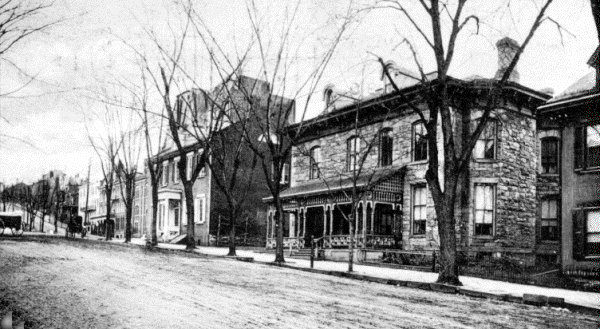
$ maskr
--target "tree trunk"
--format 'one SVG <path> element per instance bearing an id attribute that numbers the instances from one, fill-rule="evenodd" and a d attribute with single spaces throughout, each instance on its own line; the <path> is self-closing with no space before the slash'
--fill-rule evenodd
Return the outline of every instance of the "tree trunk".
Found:
<path id="1" fill-rule="evenodd" d="M 439 274 L 437 281 L 439 283 L 455 285 L 459 286 L 463 284 L 459 281 L 459 271 L 457 261 L 456 239 L 455 226 L 455 208 L 456 190 L 446 191 L 435 203 L 436 213 L 440 238 Z"/>
<path id="2" fill-rule="evenodd" d="M 158 195 L 158 181 L 154 179 L 152 181 L 152 189 L 151 193 L 152 201 L 152 212 L 151 235 L 151 245 L 155 247 L 158 243 L 157 232 L 157 224 L 158 202 L 159 202 Z"/>
<path id="3" fill-rule="evenodd" d="M 235 207 L 233 207 L 230 203 L 229 208 L 230 206 L 229 216 L 230 222 L 229 243 L 229 251 L 227 256 L 236 256 L 236 243 L 235 239 L 236 235 L 236 212 Z"/>
<path id="4" fill-rule="evenodd" d="M 106 209 L 107 213 L 106 214 L 105 221 L 106 241 L 108 241 L 112 240 L 111 231 L 112 226 L 111 223 L 111 206 L 112 188 L 105 188 L 106 202 L 107 202 Z"/>
<path id="5" fill-rule="evenodd" d="M 193 184 L 193 182 L 185 181 L 184 183 L 183 181 L 185 197 L 187 214 L 187 229 L 186 250 L 190 251 L 194 250 L 196 246 L 195 235 L 194 209 Z"/>
<path id="6" fill-rule="evenodd" d="M 133 202 L 135 191 L 134 187 L 135 183 L 135 173 L 132 177 L 126 177 L 126 192 L 125 190 L 126 204 L 125 202 L 126 208 L 125 243 L 130 243 L 132 235 L 132 220 Z"/>
<path id="7" fill-rule="evenodd" d="M 349 253 L 348 268 L 348 272 L 353 272 L 353 260 L 354 242 L 353 244 L 354 238 L 354 226 L 352 220 L 350 220 L 349 223 L 350 242 L 349 243 Z"/>
<path id="8" fill-rule="evenodd" d="M 277 237 L 276 248 L 275 263 L 285 263 L 284 255 L 283 236 L 283 232 L 282 217 L 283 213 L 281 205 L 279 199 L 275 202 L 276 208 L 274 219 L 275 221 L 276 239 Z"/>

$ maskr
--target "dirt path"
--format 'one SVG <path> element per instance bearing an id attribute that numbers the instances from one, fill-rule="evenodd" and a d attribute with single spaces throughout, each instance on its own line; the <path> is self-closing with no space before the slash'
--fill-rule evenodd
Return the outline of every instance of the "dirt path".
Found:
<path id="1" fill-rule="evenodd" d="M 65 241 L 56 239 L 43 242 L 0 240 L 0 311 L 9 307 L 27 320 L 30 327 L 43 328 L 346 328 L 597 328 L 597 319 L 567 311 L 476 299 L 339 278 L 230 260 L 154 252 L 124 247 Z"/>

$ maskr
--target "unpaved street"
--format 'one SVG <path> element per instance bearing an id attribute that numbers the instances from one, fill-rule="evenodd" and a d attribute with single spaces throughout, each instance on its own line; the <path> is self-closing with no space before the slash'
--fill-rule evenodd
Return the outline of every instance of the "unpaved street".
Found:
<path id="1" fill-rule="evenodd" d="M 23 240 L 0 240 L 0 311 L 14 310 L 17 317 L 25 318 L 29 327 L 42 328 L 343 328 L 597 328 L 597 318 L 566 311 L 458 296 L 333 277 L 232 260 L 144 251 L 140 249 L 55 239 L 35 242 Z"/>

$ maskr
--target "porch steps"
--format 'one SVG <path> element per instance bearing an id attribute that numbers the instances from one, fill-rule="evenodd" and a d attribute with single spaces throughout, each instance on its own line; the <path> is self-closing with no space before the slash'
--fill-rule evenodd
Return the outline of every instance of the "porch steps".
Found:
<path id="1" fill-rule="evenodd" d="M 169 243 L 174 244 L 185 244 L 185 239 L 187 236 L 187 234 L 183 234 L 176 236 L 176 237 L 169 241 Z"/>

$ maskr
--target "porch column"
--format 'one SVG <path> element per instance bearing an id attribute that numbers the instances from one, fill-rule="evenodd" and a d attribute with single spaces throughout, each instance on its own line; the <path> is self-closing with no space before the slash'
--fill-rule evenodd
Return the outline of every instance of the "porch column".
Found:
<path id="1" fill-rule="evenodd" d="M 362 212 L 362 222 L 363 220 L 362 230 L 361 234 L 363 238 L 363 245 L 366 249 L 367 243 L 366 245 L 367 239 L 366 237 L 367 233 L 367 226 L 366 228 L 367 222 L 367 204 L 363 204 L 363 206 L 361 210 Z"/>
<path id="2" fill-rule="evenodd" d="M 329 209 L 330 220 L 329 227 L 329 236 L 331 242 L 332 240 L 333 225 L 334 217 L 334 209 L 335 205 L 331 205 Z"/>
<path id="3" fill-rule="evenodd" d="M 302 235 L 304 238 L 308 238 L 306 236 L 306 208 L 303 208 L 302 217 Z"/>
<path id="4" fill-rule="evenodd" d="M 373 204 L 372 208 L 371 209 L 371 234 L 374 234 L 374 222 L 375 212 L 376 204 Z"/>
<path id="5" fill-rule="evenodd" d="M 328 207 L 326 204 L 323 209 L 323 214 L 324 218 L 323 223 L 324 223 L 323 232 L 323 236 L 325 236 L 327 235 L 328 217 Z"/>

